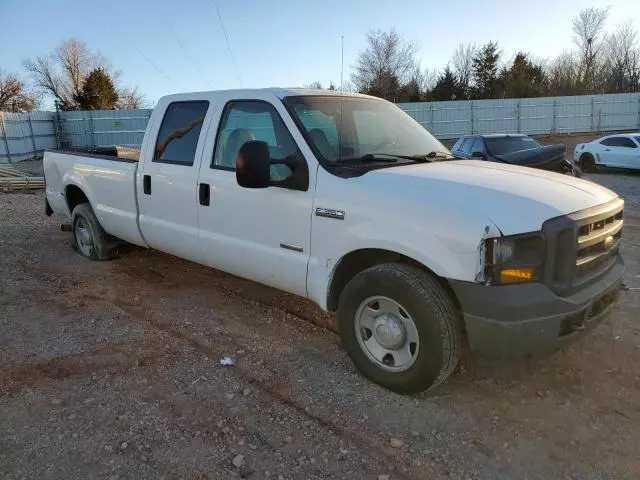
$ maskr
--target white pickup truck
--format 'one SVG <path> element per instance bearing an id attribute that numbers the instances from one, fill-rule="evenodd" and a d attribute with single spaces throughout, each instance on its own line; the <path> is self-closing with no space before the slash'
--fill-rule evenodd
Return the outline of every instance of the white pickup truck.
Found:
<path id="1" fill-rule="evenodd" d="M 616 302 L 625 267 L 619 253 L 624 203 L 614 192 L 587 181 L 550 172 L 481 161 L 455 159 L 439 141 L 395 105 L 373 97 L 312 90 L 264 89 L 177 94 L 161 98 L 149 121 L 138 162 L 106 155 L 58 151 L 45 152 L 46 211 L 70 217 L 76 250 L 89 259 L 104 260 L 114 255 L 119 241 L 149 247 L 309 298 L 327 311 L 336 312 L 338 328 L 345 347 L 357 368 L 368 378 L 396 392 L 417 392 L 439 384 L 453 372 L 465 343 L 476 353 L 493 356 L 531 355 L 556 349 L 597 325 Z"/>

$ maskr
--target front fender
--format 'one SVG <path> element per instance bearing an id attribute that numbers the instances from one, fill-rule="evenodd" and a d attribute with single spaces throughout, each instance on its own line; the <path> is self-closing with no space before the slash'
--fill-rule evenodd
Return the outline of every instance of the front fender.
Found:
<path id="1" fill-rule="evenodd" d="M 492 222 L 487 219 L 477 225 L 472 247 L 464 248 L 460 244 L 429 235 L 417 225 L 404 225 L 403 230 L 397 230 L 394 236 L 383 236 L 384 232 L 379 226 L 359 224 L 347 229 L 345 233 L 324 248 L 324 255 L 312 256 L 309 263 L 307 288 L 309 297 L 325 309 L 327 308 L 327 298 L 332 279 L 341 262 L 350 254 L 357 251 L 369 249 L 381 250 L 410 258 L 442 278 L 466 281 L 475 281 L 477 274 L 481 267 L 479 249 L 483 239 L 494 236 L 501 236 L 500 232 Z M 402 235 L 396 234 L 402 231 Z"/>

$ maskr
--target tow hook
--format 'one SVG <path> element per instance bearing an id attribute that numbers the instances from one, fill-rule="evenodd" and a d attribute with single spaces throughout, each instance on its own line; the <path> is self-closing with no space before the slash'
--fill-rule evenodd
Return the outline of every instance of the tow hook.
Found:
<path id="1" fill-rule="evenodd" d="M 62 232 L 71 232 L 72 228 L 71 224 L 67 223 L 62 223 L 60 227 Z"/>

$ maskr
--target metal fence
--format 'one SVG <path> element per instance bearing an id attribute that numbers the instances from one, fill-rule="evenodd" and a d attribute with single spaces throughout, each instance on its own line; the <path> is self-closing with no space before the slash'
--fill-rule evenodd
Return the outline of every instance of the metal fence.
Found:
<path id="1" fill-rule="evenodd" d="M 35 111 L 27 113 L 8 113 L 0 112 L 0 163 L 13 163 L 32 158 L 40 154 L 45 150 L 57 147 L 53 112 Z"/>
<path id="2" fill-rule="evenodd" d="M 640 129 L 640 93 L 619 94 L 491 100 L 406 103 L 398 105 L 439 139 L 454 139 L 463 135 L 501 133 L 522 133 L 532 135 L 538 135 L 558 133 L 582 133 Z"/>
<path id="3" fill-rule="evenodd" d="M 467 134 L 518 133 L 537 135 L 560 133 L 592 133 L 622 130 L 640 130 L 640 93 L 492 100 L 404 103 L 398 105 L 439 139 L 454 139 Z M 108 146 L 119 145 L 137 148 L 141 145 L 151 109 L 143 110 L 47 112 L 33 112 L 22 114 L 0 113 L 0 163 L 11 163 L 34 157 L 46 149 Z"/>
<path id="4" fill-rule="evenodd" d="M 131 147 L 141 147 L 147 123 L 152 111 L 151 109 L 141 109 L 139 110 L 107 110 L 59 112 L 57 119 L 60 125 L 59 132 L 61 148 L 92 147 L 119 145 Z"/>

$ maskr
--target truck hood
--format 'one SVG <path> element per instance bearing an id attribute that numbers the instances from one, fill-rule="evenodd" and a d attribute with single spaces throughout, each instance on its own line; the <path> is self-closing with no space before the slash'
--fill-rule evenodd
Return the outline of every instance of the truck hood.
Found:
<path id="1" fill-rule="evenodd" d="M 447 208 L 460 209 L 487 217 L 506 235 L 539 230 L 545 220 L 605 203 L 617 197 L 617 194 L 592 182 L 561 174 L 536 169 L 484 161 L 460 160 L 406 165 L 370 171 L 371 180 L 401 192 L 419 197 L 430 205 L 439 204 Z"/>

